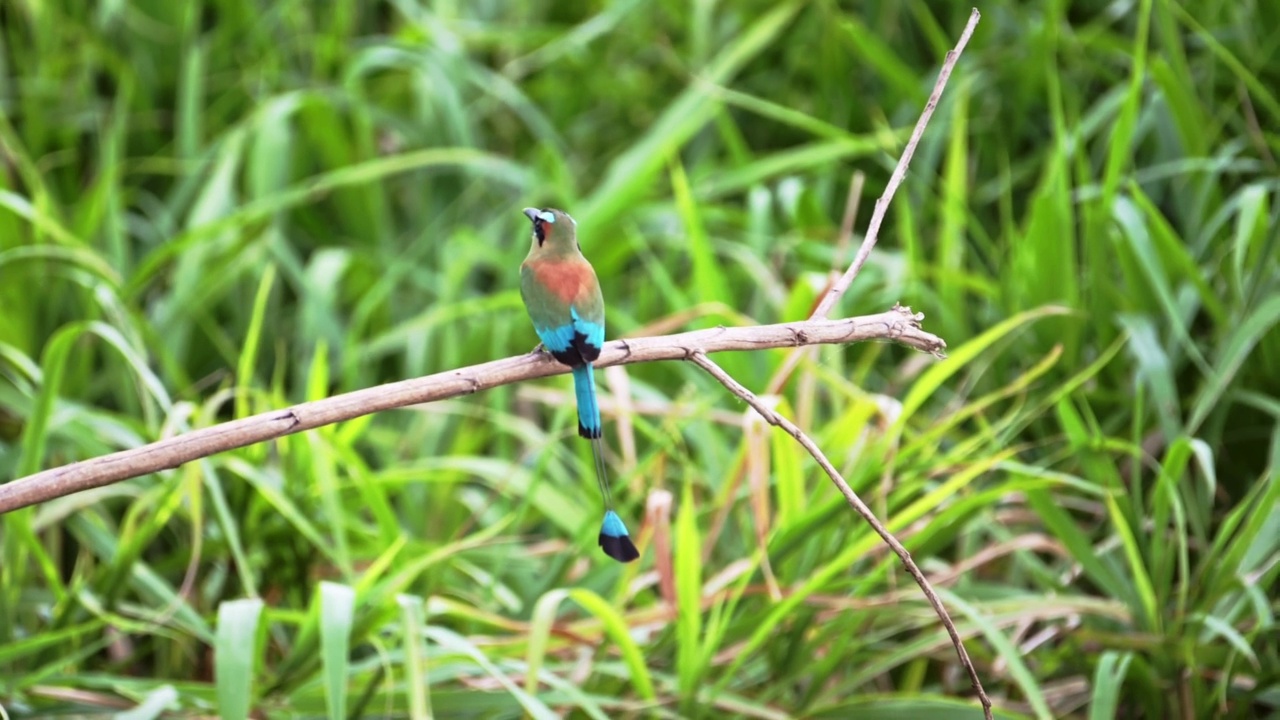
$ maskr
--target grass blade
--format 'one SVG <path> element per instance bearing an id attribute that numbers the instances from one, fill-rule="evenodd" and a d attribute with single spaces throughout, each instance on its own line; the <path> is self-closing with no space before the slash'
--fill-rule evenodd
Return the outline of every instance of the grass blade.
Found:
<path id="1" fill-rule="evenodd" d="M 1094 677 L 1092 699 L 1089 706 L 1088 720 L 1110 720 L 1116 717 L 1126 675 L 1133 657 L 1131 653 L 1120 653 L 1109 651 L 1103 653 L 1099 659 Z"/>
<path id="2" fill-rule="evenodd" d="M 346 717 L 351 632 L 354 622 L 355 592 L 349 587 L 325 581 L 319 585 L 319 628 L 327 714 L 330 720 L 342 720 Z"/>
<path id="3" fill-rule="evenodd" d="M 425 652 L 423 606 L 421 599 L 415 596 L 400 595 L 397 599 L 401 612 L 405 638 L 406 666 L 405 670 L 409 699 L 409 717 L 413 720 L 429 720 L 433 717 L 431 705 L 428 660 Z"/>
<path id="4" fill-rule="evenodd" d="M 675 547 L 674 561 L 677 605 L 676 632 L 678 639 L 676 667 L 682 705 L 688 713 L 697 694 L 703 670 L 701 642 L 702 634 L 702 609 L 701 544 L 698 530 L 696 504 L 693 500 L 692 483 L 685 483 L 676 520 Z"/>
<path id="5" fill-rule="evenodd" d="M 219 606 L 215 642 L 215 680 L 219 717 L 230 720 L 243 720 L 248 717 L 254 700 L 253 679 L 257 664 L 259 645 L 259 621 L 264 603 L 259 599 L 251 598 L 224 602 Z"/>

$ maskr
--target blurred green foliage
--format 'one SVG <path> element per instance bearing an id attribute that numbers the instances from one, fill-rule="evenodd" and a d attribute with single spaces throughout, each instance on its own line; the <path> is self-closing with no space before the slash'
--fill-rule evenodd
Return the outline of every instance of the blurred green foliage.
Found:
<path id="1" fill-rule="evenodd" d="M 854 170 L 868 176 L 855 227 L 864 225 L 970 9 L 948 3 L 811 0 L 551 2 L 4 0 L 0 4 L 0 478 L 7 479 L 296 402 L 526 351 L 536 343 L 515 291 L 529 232 L 519 207 L 560 205 L 577 217 L 584 249 L 604 280 L 611 335 L 800 319 L 851 253 L 837 232 Z M 717 357 L 748 388 L 780 387 L 779 408 L 809 431 L 939 585 L 1001 717 L 1260 717 L 1280 712 L 1280 561 L 1280 250 L 1276 155 L 1280 153 L 1280 2 L 989 2 L 896 198 L 875 255 L 835 313 L 849 316 L 907 303 L 951 346 L 941 363 L 886 344 L 822 349 L 782 376 L 783 350 Z M 945 633 L 906 575 L 806 456 L 691 365 L 665 362 L 603 375 L 615 492 L 646 554 L 632 566 L 611 564 L 593 548 L 599 509 L 563 379 L 359 419 L 0 517 L 0 703 L 11 717 L 134 709 L 130 715 L 502 717 L 980 717 Z"/>

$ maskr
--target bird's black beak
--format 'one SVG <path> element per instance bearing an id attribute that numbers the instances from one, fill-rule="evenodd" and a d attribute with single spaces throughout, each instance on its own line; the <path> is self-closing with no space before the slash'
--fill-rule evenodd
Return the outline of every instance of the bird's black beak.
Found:
<path id="1" fill-rule="evenodd" d="M 539 215 L 540 215 L 541 211 L 535 208 L 524 208 L 522 212 L 531 222 L 535 221 Z"/>

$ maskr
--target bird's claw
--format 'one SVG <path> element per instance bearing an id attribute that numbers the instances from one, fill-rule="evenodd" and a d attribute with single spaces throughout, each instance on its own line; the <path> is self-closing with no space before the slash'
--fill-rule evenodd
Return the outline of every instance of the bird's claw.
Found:
<path id="1" fill-rule="evenodd" d="M 543 354 L 546 352 L 544 344 L 540 342 L 530 353 L 532 355 L 536 355 Z"/>

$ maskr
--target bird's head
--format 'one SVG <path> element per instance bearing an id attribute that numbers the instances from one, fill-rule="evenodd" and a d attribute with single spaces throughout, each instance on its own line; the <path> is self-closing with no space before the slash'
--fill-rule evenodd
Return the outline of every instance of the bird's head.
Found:
<path id="1" fill-rule="evenodd" d="M 545 209 L 526 208 L 522 211 L 532 224 L 532 237 L 535 248 L 557 251 L 569 251 L 577 248 L 576 233 L 576 223 L 571 216 L 561 210 L 549 208 Z"/>

